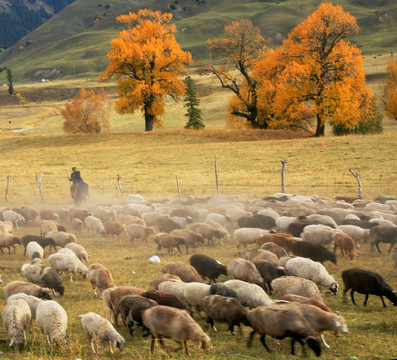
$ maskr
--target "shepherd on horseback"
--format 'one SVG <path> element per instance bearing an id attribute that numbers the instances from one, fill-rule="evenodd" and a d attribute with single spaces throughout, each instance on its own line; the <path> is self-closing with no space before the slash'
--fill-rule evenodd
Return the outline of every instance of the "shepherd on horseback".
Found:
<path id="1" fill-rule="evenodd" d="M 74 199 L 76 205 L 78 205 L 82 202 L 85 202 L 85 197 L 90 194 L 89 193 L 89 187 L 87 183 L 83 180 L 81 176 L 80 171 L 78 171 L 76 167 L 73 167 L 72 170 L 73 171 L 70 176 L 69 181 L 72 181 L 72 184 L 70 188 L 72 198 Z"/>

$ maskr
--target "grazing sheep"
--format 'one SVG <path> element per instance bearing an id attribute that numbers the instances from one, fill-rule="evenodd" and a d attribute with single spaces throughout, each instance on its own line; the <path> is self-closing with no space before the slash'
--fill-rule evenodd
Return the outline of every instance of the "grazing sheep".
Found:
<path id="1" fill-rule="evenodd" d="M 41 209 L 39 213 L 41 219 L 44 220 L 52 220 L 58 222 L 60 222 L 60 220 L 59 216 L 54 210 L 48 209 Z"/>
<path id="2" fill-rule="evenodd" d="M 261 229 L 257 228 L 238 228 L 240 229 L 236 229 L 233 233 L 233 236 L 237 243 L 238 254 L 239 253 L 240 255 L 240 246 L 243 245 L 247 250 L 247 245 L 250 244 L 255 244 L 260 236 L 261 236 L 266 233 L 268 233 L 268 230 Z"/>
<path id="3" fill-rule="evenodd" d="M 44 251 L 43 249 L 37 242 L 33 241 L 31 242 L 29 242 L 26 247 L 26 258 L 30 259 L 28 260 L 33 260 L 34 258 L 38 258 L 42 259 L 44 256 Z"/>
<path id="4" fill-rule="evenodd" d="M 180 229 L 182 228 L 181 225 L 174 220 L 170 218 L 167 216 L 160 216 L 157 220 L 155 226 L 159 232 L 164 232 L 168 233 L 176 229 Z"/>
<path id="5" fill-rule="evenodd" d="M 17 293 L 13 295 L 12 295 L 7 298 L 7 303 L 8 303 L 17 299 L 21 299 L 25 301 L 29 306 L 31 313 L 31 320 L 35 320 L 36 318 L 36 311 L 37 307 L 43 300 L 35 296 L 24 294 L 26 293 Z"/>
<path id="6" fill-rule="evenodd" d="M 1 315 L 3 322 L 5 328 L 8 334 L 11 339 L 9 346 L 13 346 L 17 353 L 20 346 L 26 344 L 26 340 L 25 331 L 26 327 L 30 325 L 31 319 L 31 313 L 30 308 L 26 301 L 19 299 L 15 299 L 7 303 L 3 310 Z"/>
<path id="7" fill-rule="evenodd" d="M 97 296 L 97 294 L 96 287 L 101 292 L 106 289 L 114 287 L 114 282 L 111 273 L 107 268 L 100 264 L 93 264 L 88 267 L 88 276 L 90 280 L 92 287 L 93 287 L 95 296 Z"/>
<path id="8" fill-rule="evenodd" d="M 2 212 L 2 216 L 4 220 L 4 221 L 8 221 L 12 222 L 14 226 L 18 229 L 19 229 L 19 225 L 25 223 L 25 218 L 21 215 L 11 210 L 6 210 Z"/>
<path id="9" fill-rule="evenodd" d="M 27 277 L 28 281 L 40 286 L 42 286 L 53 290 L 55 296 L 55 291 L 59 293 L 62 297 L 65 289 L 61 279 L 58 275 L 55 270 L 39 263 L 35 263 L 25 267 L 23 273 Z"/>
<path id="10" fill-rule="evenodd" d="M 200 275 L 199 275 L 194 267 L 190 265 L 180 262 L 169 262 L 163 266 L 162 271 L 164 273 L 168 273 L 179 276 L 184 282 L 202 282 Z"/>
<path id="11" fill-rule="evenodd" d="M 326 248 L 320 244 L 314 244 L 307 241 L 300 240 L 296 240 L 291 246 L 291 250 L 294 255 L 302 257 L 306 257 L 312 259 L 313 261 L 317 261 L 321 263 L 321 264 L 326 261 L 330 261 L 335 264 L 337 263 L 336 255 L 331 251 Z"/>
<path id="12" fill-rule="evenodd" d="M 26 293 L 24 294 L 35 296 L 42 299 L 46 299 L 51 300 L 52 298 L 50 289 L 41 287 L 36 285 L 29 282 L 18 281 L 14 281 L 4 286 L 4 295 L 6 299 L 12 295 L 18 293 Z"/>
<path id="13" fill-rule="evenodd" d="M 295 217 L 287 216 L 280 216 L 275 220 L 276 224 L 276 229 L 277 233 L 287 233 L 289 225 L 293 222 L 297 220 L 296 219 Z"/>
<path id="14" fill-rule="evenodd" d="M 283 233 L 268 233 L 260 236 L 256 241 L 257 244 L 260 248 L 263 244 L 271 242 L 283 248 L 287 251 L 290 251 L 290 248 L 294 240 L 293 236 L 291 234 Z"/>
<path id="15" fill-rule="evenodd" d="M 165 273 L 166 274 L 161 274 L 156 277 L 151 283 L 150 285 L 150 289 L 153 289 L 158 290 L 158 287 L 162 282 L 173 279 L 182 281 L 180 277 L 176 275 Z"/>
<path id="16" fill-rule="evenodd" d="M 262 306 L 248 312 L 247 319 L 253 329 L 248 342 L 248 347 L 250 346 L 254 335 L 257 331 L 261 335 L 260 340 L 268 352 L 272 351 L 267 345 L 265 340 L 266 334 L 279 340 L 287 337 L 291 337 L 291 354 L 295 356 L 295 350 L 294 345 L 297 340 L 303 346 L 305 341 L 318 357 L 321 355 L 321 344 L 322 342 L 320 334 L 312 328 L 310 324 L 299 310 L 292 303 L 291 306 L 276 304 L 268 307 Z"/>
<path id="17" fill-rule="evenodd" d="M 330 312 L 333 311 L 329 308 L 322 302 L 314 298 L 308 298 L 303 296 L 292 294 L 286 294 L 277 298 L 276 301 L 285 301 L 294 302 L 315 306 L 326 312 Z"/>
<path id="18" fill-rule="evenodd" d="M 51 300 L 40 303 L 37 307 L 36 312 L 36 321 L 38 326 L 44 335 L 46 336 L 48 345 L 55 343 L 60 347 L 67 342 L 66 334 L 68 318 L 67 314 L 63 307 L 55 301 Z"/>
<path id="19" fill-rule="evenodd" d="M 144 311 L 142 318 L 144 326 L 149 329 L 152 335 L 151 346 L 151 351 L 153 354 L 155 341 L 157 338 L 162 345 L 162 336 L 170 338 L 179 343 L 184 344 L 187 355 L 190 355 L 187 343 L 189 339 L 195 342 L 204 350 L 208 350 L 210 343 L 210 339 L 208 335 L 204 333 L 199 324 L 188 314 L 183 310 L 165 306 L 159 305 Z M 182 348 L 183 345 L 176 349 L 176 351 Z"/>
<path id="20" fill-rule="evenodd" d="M 251 261 L 242 259 L 236 259 L 230 264 L 230 268 L 233 275 L 235 279 L 237 279 L 258 285 L 262 288 L 264 287 L 264 280 L 255 266 Z"/>
<path id="21" fill-rule="evenodd" d="M 199 305 L 202 299 L 206 296 L 210 295 L 210 285 L 195 282 L 186 283 L 183 289 L 183 298 L 186 303 L 191 307 L 196 307 L 197 312 L 200 313 L 200 310 Z"/>
<path id="22" fill-rule="evenodd" d="M 397 226 L 391 227 L 379 225 L 376 226 L 370 229 L 371 249 L 375 245 L 376 248 L 379 253 L 381 253 L 381 251 L 379 247 L 379 242 L 387 243 L 391 244 L 389 250 L 389 254 L 390 254 L 393 247 L 397 241 Z"/>
<path id="23" fill-rule="evenodd" d="M 127 233 L 127 226 L 119 222 L 113 221 L 106 221 L 104 226 L 106 234 L 107 237 L 111 236 L 112 238 L 116 235 L 118 239 L 120 239 L 120 235 L 124 232 L 125 233 Z"/>
<path id="24" fill-rule="evenodd" d="M 344 284 L 345 290 L 344 288 L 343 294 L 344 302 L 346 297 L 346 292 L 351 289 L 350 293 L 353 304 L 356 305 L 354 297 L 354 292 L 356 291 L 361 294 L 365 294 L 364 306 L 366 306 L 370 294 L 379 296 L 381 298 L 383 306 L 386 307 L 383 297 L 384 295 L 392 302 L 394 306 L 397 306 L 397 297 L 396 292 L 392 290 L 391 286 L 385 282 L 381 275 L 375 272 L 363 269 L 356 268 L 353 268 L 342 271 L 342 277 Z"/>
<path id="25" fill-rule="evenodd" d="M 135 323 L 140 326 L 142 325 L 142 313 L 147 309 L 159 305 L 156 301 L 139 295 L 127 295 L 121 299 L 119 306 L 119 311 L 121 315 L 123 323 L 129 330 L 132 337 L 133 335 L 133 328 Z"/>
<path id="26" fill-rule="evenodd" d="M 353 238 L 356 244 L 358 244 L 367 243 L 370 238 L 370 228 L 362 228 L 353 224 L 345 224 L 337 226 L 339 230 Z M 377 225 L 378 224 L 372 223 L 373 227 Z"/>
<path id="27" fill-rule="evenodd" d="M 203 244 L 204 243 L 204 239 L 202 235 L 197 232 L 193 231 L 189 229 L 176 229 L 172 231 L 171 230 L 170 234 L 179 238 L 183 238 L 185 241 L 187 250 L 188 250 L 188 246 L 197 247 L 197 245 Z"/>
<path id="28" fill-rule="evenodd" d="M 0 223 L 0 233 L 5 234 L 12 234 L 13 232 L 13 223 L 10 221 L 7 220 Z"/>
<path id="29" fill-rule="evenodd" d="M 289 274 L 290 275 L 299 277 L 307 279 L 313 281 L 319 288 L 324 287 L 328 289 L 335 295 L 336 295 L 338 289 L 338 285 L 333 276 L 329 274 L 325 267 L 323 265 L 308 258 L 297 257 L 287 261 L 286 268 Z"/>
<path id="30" fill-rule="evenodd" d="M 185 309 L 188 310 L 188 309 L 185 305 L 177 296 L 167 293 L 163 291 L 151 289 L 141 294 L 141 296 L 154 300 L 160 305 L 164 305 L 173 307 L 181 309 Z"/>
<path id="31" fill-rule="evenodd" d="M 276 226 L 275 220 L 273 217 L 265 215 L 259 214 L 254 214 L 256 215 L 248 216 L 246 215 L 239 218 L 238 217 L 237 223 L 239 228 L 257 228 L 269 230 L 275 228 Z"/>
<path id="32" fill-rule="evenodd" d="M 273 242 L 268 242 L 263 244 L 262 244 L 260 248 L 263 250 L 265 250 L 269 251 L 273 253 L 279 258 L 286 256 L 288 256 L 288 254 L 286 250 L 282 247 L 278 245 Z"/>
<path id="33" fill-rule="evenodd" d="M 115 221 L 116 217 L 116 211 L 110 207 L 104 206 L 98 205 L 100 206 L 96 206 L 92 211 L 93 216 L 94 216 L 102 221 L 102 223 L 104 223 L 108 221 Z"/>
<path id="34" fill-rule="evenodd" d="M 182 244 L 186 245 L 186 253 L 188 253 L 188 246 L 183 238 L 180 238 L 176 236 L 166 233 L 159 233 L 153 236 L 153 241 L 158 245 L 157 250 L 163 256 L 161 248 L 167 248 L 168 253 L 171 254 L 174 249 L 178 251 L 178 252 L 180 256 L 181 252 L 179 245 Z"/>
<path id="35" fill-rule="evenodd" d="M 135 239 L 142 239 L 142 244 L 144 240 L 147 244 L 148 242 L 148 238 L 154 234 L 155 234 L 156 230 L 152 227 L 147 226 L 139 224 L 131 224 L 127 226 L 127 233 L 129 234 L 131 242 L 135 244 Z"/>
<path id="36" fill-rule="evenodd" d="M 223 240 L 227 241 L 228 233 L 224 231 L 226 230 L 221 230 L 207 223 L 196 222 L 198 223 L 189 224 L 189 229 L 198 233 L 202 235 L 204 239 L 207 239 L 208 243 L 208 245 L 214 245 L 214 239 L 221 239 L 221 243 L 223 244 Z"/>
<path id="37" fill-rule="evenodd" d="M 263 260 L 271 262 L 277 265 L 279 261 L 278 260 L 278 256 L 270 251 L 261 249 L 253 249 L 255 250 L 250 250 L 246 252 L 245 256 L 246 260 L 248 260 L 252 262 L 255 262 Z"/>
<path id="38" fill-rule="evenodd" d="M 183 292 L 184 292 L 184 288 L 187 283 L 184 282 L 179 280 L 175 280 L 171 279 L 171 280 L 164 281 L 159 284 L 158 287 L 159 290 L 175 296 L 181 300 L 182 301 L 184 301 L 184 297 Z"/>
<path id="39" fill-rule="evenodd" d="M 326 245 L 331 243 L 332 241 L 332 235 L 336 230 L 328 226 L 324 226 L 324 225 L 319 224 L 317 225 L 309 225 L 305 227 L 303 233 L 301 234 L 301 238 L 303 241 L 307 241 L 312 243 L 315 244 Z"/>
<path id="40" fill-rule="evenodd" d="M 207 321 L 215 331 L 217 331 L 214 325 L 214 320 L 218 322 L 228 322 L 230 332 L 235 336 L 234 330 L 234 326 L 240 326 L 240 322 L 248 325 L 246 318 L 247 310 L 243 306 L 238 300 L 234 298 L 217 295 L 210 295 L 203 298 L 200 303 L 200 309 L 205 313 L 207 317 Z"/>
<path id="41" fill-rule="evenodd" d="M 56 245 L 61 247 L 65 247 L 68 243 L 75 242 L 76 242 L 76 238 L 74 234 L 72 234 L 64 232 L 60 232 L 56 231 L 58 232 L 51 232 L 47 233 L 45 237 L 48 238 L 50 238 L 54 240 Z"/>
<path id="42" fill-rule="evenodd" d="M 94 343 L 97 343 L 99 348 L 99 344 L 109 344 L 109 350 L 113 355 L 112 343 L 114 347 L 118 347 L 121 353 L 124 348 L 125 343 L 125 339 L 116 331 L 111 323 L 97 314 L 92 312 L 90 312 L 85 314 L 79 315 L 84 330 L 86 334 L 92 350 L 94 354 L 96 353 Z"/>
<path id="43" fill-rule="evenodd" d="M 234 298 L 238 300 L 239 300 L 237 292 L 231 288 L 227 287 L 224 283 L 215 283 L 210 286 L 210 295 L 221 295 L 221 296 Z"/>
<path id="44" fill-rule="evenodd" d="M 49 256 L 48 260 L 53 268 L 58 272 L 66 272 L 70 274 L 70 280 L 72 283 L 75 277 L 76 273 L 80 273 L 84 279 L 88 274 L 88 270 L 87 266 L 80 261 L 75 254 L 56 253 Z"/>
<path id="45" fill-rule="evenodd" d="M 14 248 L 14 253 L 16 253 L 16 250 L 15 245 L 17 244 L 21 244 L 20 238 L 17 236 L 10 234 L 5 234 L 1 235 L 0 233 L 0 248 L 2 255 L 3 253 L 3 248 L 8 248 L 9 254 L 11 254 L 10 250 L 10 246 Z"/>
<path id="46" fill-rule="evenodd" d="M 202 279 L 208 278 L 209 280 L 208 284 L 210 284 L 211 280 L 215 283 L 217 278 L 222 274 L 226 276 L 228 275 L 226 266 L 214 259 L 209 256 L 202 254 L 195 254 L 190 257 L 190 265 L 194 267 L 199 274 L 204 278 Z"/>
<path id="47" fill-rule="evenodd" d="M 253 308 L 264 305 L 265 306 L 272 304 L 271 300 L 262 288 L 255 284 L 248 283 L 244 281 L 233 279 L 235 280 L 229 280 L 224 283 L 226 286 L 236 291 L 239 300 L 244 306 L 248 306 L 249 308 Z"/>
<path id="48" fill-rule="evenodd" d="M 67 249 L 68 249 L 72 250 L 75 255 L 80 259 L 78 260 L 85 261 L 87 264 L 89 260 L 89 256 L 87 252 L 84 248 L 84 247 L 76 243 L 72 242 L 73 243 L 69 243 L 64 247 Z"/>
<path id="49" fill-rule="evenodd" d="M 263 279 L 265 284 L 267 285 L 267 289 L 269 294 L 272 294 L 271 282 L 275 279 L 282 276 L 286 276 L 287 272 L 285 268 L 277 265 L 271 262 L 265 261 L 266 260 L 262 260 L 260 261 L 254 262 L 254 264 L 259 273 Z"/>
<path id="50" fill-rule="evenodd" d="M 302 296 L 310 298 L 314 298 L 322 302 L 322 297 L 320 291 L 317 286 L 313 281 L 306 279 L 298 277 L 292 276 L 282 276 L 284 277 L 276 278 L 271 283 L 272 290 L 273 288 L 275 298 L 279 297 L 286 294 L 293 294 Z"/>
<path id="51" fill-rule="evenodd" d="M 131 224 L 135 224 L 146 225 L 144 220 L 136 216 L 123 214 L 124 215 L 119 215 L 117 219 L 119 222 L 127 226 Z"/>
<path id="52" fill-rule="evenodd" d="M 51 247 L 49 249 L 51 253 L 51 248 L 53 248 L 55 252 L 56 250 L 56 244 L 54 239 L 46 237 L 35 235 L 26 235 L 21 238 L 21 243 L 25 248 L 24 255 L 26 255 L 26 248 L 28 243 L 33 241 L 37 242 L 44 250 L 47 246 Z"/>
<path id="53" fill-rule="evenodd" d="M 40 235 L 42 236 L 46 236 L 47 233 L 52 232 L 56 232 L 58 231 L 57 224 L 55 221 L 51 220 L 42 220 L 40 223 Z"/>
<path id="54" fill-rule="evenodd" d="M 394 267 L 397 268 L 397 250 L 395 247 L 393 250 L 392 248 L 391 257 L 394 263 Z"/>
<path id="55" fill-rule="evenodd" d="M 84 219 L 85 226 L 88 232 L 90 237 L 93 236 L 101 236 L 106 237 L 106 232 L 103 224 L 101 220 L 93 215 L 89 215 Z"/>
<path id="56" fill-rule="evenodd" d="M 78 218 L 82 221 L 84 222 L 86 217 L 90 215 L 93 215 L 85 209 L 75 208 L 70 208 L 68 211 L 68 217 L 69 219 Z"/>
<path id="57" fill-rule="evenodd" d="M 28 224 L 38 224 L 40 220 L 40 216 L 38 211 L 35 209 L 30 207 L 22 206 L 19 213 L 21 215 L 25 218 L 25 223 Z"/>
<path id="58" fill-rule="evenodd" d="M 333 252 L 335 253 L 337 248 L 339 247 L 341 251 L 342 255 L 347 259 L 352 261 L 355 256 L 358 256 L 356 251 L 355 250 L 355 246 L 354 241 L 351 237 L 346 234 L 341 232 L 337 232 L 332 235 L 332 239 L 334 243 L 334 247 Z"/>
<path id="59" fill-rule="evenodd" d="M 71 224 L 73 229 L 76 235 L 77 234 L 81 234 L 85 225 L 83 221 L 81 219 L 77 218 L 73 218 L 71 221 Z"/>

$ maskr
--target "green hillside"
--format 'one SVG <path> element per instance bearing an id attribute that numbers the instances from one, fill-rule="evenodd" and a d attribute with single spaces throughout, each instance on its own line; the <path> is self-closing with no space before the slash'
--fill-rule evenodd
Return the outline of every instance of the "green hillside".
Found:
<path id="1" fill-rule="evenodd" d="M 222 37 L 224 25 L 244 17 L 250 17 L 256 26 L 260 27 L 263 35 L 273 40 L 273 44 L 277 45 L 285 38 L 290 30 L 313 12 L 321 2 L 314 0 L 259 1 L 245 0 L 234 1 L 226 0 L 119 0 L 109 3 L 98 0 L 77 0 L 54 16 L 14 46 L 0 53 L 0 66 L 11 66 L 16 82 L 21 82 L 43 78 L 70 77 L 95 77 L 106 68 L 110 40 L 116 37 L 123 27 L 114 20 L 117 15 L 142 8 L 149 8 L 172 12 L 178 29 L 178 40 L 184 49 L 191 51 L 196 63 L 209 60 L 209 54 L 206 48 L 206 40 L 215 36 Z M 365 54 L 384 53 L 394 51 L 397 43 L 397 2 L 390 0 L 352 0 L 348 1 L 334 1 L 356 17 L 360 26 L 360 34 L 353 40 Z"/>

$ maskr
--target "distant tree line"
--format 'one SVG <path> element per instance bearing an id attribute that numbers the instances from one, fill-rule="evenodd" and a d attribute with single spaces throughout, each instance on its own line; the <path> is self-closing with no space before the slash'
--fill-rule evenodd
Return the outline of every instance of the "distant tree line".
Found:
<path id="1" fill-rule="evenodd" d="M 13 45 L 28 33 L 38 27 L 50 18 L 54 14 L 47 13 L 44 7 L 42 7 L 38 10 L 31 10 L 26 6 L 22 0 L 16 0 L 12 2 L 11 9 L 11 13 L 7 12 L 0 13 L 0 48 L 7 48 Z M 52 7 L 55 14 L 71 3 L 75 0 L 43 0 L 47 5 Z"/>

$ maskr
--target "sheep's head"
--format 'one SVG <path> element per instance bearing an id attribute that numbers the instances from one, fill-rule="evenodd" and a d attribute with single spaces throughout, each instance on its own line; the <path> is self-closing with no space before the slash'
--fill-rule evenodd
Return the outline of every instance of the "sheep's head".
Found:
<path id="1" fill-rule="evenodd" d="M 199 347 L 205 351 L 208 351 L 210 347 L 210 337 L 206 334 L 204 333 L 199 336 L 198 343 Z"/>
<path id="2" fill-rule="evenodd" d="M 64 294 L 65 288 L 63 284 L 60 285 L 56 288 L 58 289 L 55 289 L 60 295 L 61 296 L 65 295 Z"/>
<path id="3" fill-rule="evenodd" d="M 113 341 L 113 346 L 118 348 L 120 351 L 121 352 L 122 352 L 124 348 L 125 342 L 124 338 L 120 337 L 120 339 L 116 340 Z"/>
<path id="4" fill-rule="evenodd" d="M 217 268 L 220 274 L 222 274 L 226 276 L 228 275 L 228 273 L 226 265 L 219 263 L 218 262 Z"/>
<path id="5" fill-rule="evenodd" d="M 335 282 L 331 284 L 329 288 L 329 290 L 334 294 L 332 295 L 336 295 L 338 290 L 338 284 Z"/>
<path id="6" fill-rule="evenodd" d="M 312 349 L 316 356 L 320 356 L 322 351 L 321 345 L 322 341 L 318 338 L 313 336 L 310 336 L 305 339 L 308 346 Z"/>
<path id="7" fill-rule="evenodd" d="M 52 300 L 51 292 L 50 289 L 46 288 L 42 288 L 44 289 L 41 289 L 38 295 L 39 295 L 38 297 L 42 299 L 51 300 Z"/>
<path id="8" fill-rule="evenodd" d="M 346 324 L 343 318 L 341 317 L 337 317 L 334 321 L 334 325 L 335 329 L 333 330 L 333 334 L 337 337 L 338 337 L 340 333 L 345 334 L 349 333 L 348 332 L 348 329 Z"/>

